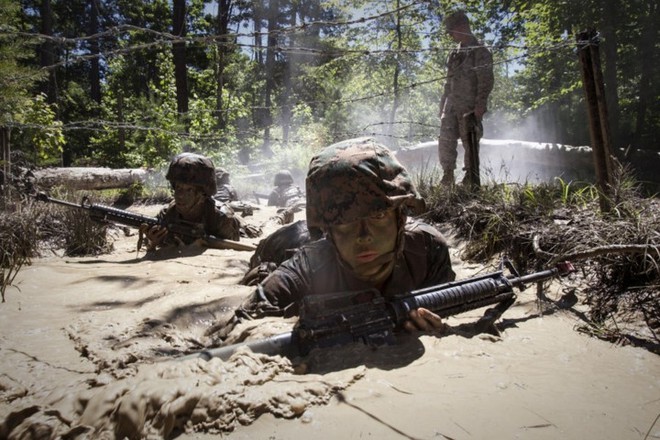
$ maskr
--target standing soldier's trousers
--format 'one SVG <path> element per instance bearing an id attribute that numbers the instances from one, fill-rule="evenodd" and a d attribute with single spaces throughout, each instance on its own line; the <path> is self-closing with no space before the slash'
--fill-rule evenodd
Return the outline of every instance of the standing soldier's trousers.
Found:
<path id="1" fill-rule="evenodd" d="M 438 140 L 439 160 L 443 171 L 452 171 L 456 168 L 457 152 L 457 140 L 460 138 L 464 146 L 468 145 L 469 139 L 469 129 L 463 116 L 464 112 L 452 112 L 444 112 L 441 122 L 440 134 Z M 466 147 L 464 157 L 464 170 L 470 169 L 472 158 Z M 481 138 L 483 131 L 481 122 L 479 122 L 477 128 L 477 139 Z"/>

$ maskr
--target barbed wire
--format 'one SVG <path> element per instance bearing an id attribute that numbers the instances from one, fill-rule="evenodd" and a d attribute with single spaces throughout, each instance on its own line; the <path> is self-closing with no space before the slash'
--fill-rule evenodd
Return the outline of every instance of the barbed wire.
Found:
<path id="1" fill-rule="evenodd" d="M 43 124 L 11 122 L 3 125 L 12 129 L 34 129 L 48 131 L 60 130 L 65 131 L 71 131 L 82 130 L 96 132 L 106 132 L 110 129 L 155 132 L 194 142 L 204 142 L 227 141 L 227 136 L 212 134 L 197 134 L 149 126 L 142 126 L 130 123 L 121 123 L 110 121 L 86 121 L 77 124 L 47 125 Z M 400 121 L 371 123 L 351 131 L 337 131 L 330 133 L 337 137 L 351 138 L 365 136 L 371 136 L 394 139 L 400 141 L 410 141 L 410 136 L 374 131 L 369 131 L 370 128 L 378 126 L 407 125 L 417 125 L 433 129 L 439 129 L 439 124 L 427 124 L 416 121 L 404 120 Z M 272 135 L 269 139 L 271 144 L 284 143 L 291 145 L 308 143 L 308 139 L 298 136 L 294 136 L 287 139 Z M 255 138 L 261 135 L 262 131 L 256 128 L 244 130 L 233 134 L 244 134 Z M 416 135 L 412 139 L 427 139 L 428 136 Z"/>
<path id="2" fill-rule="evenodd" d="M 116 121 L 100 120 L 89 120 L 85 121 L 77 121 L 61 124 L 55 127 L 44 126 L 46 125 L 13 123 L 8 126 L 13 128 L 22 129 L 37 128 L 47 130 L 78 130 L 103 131 L 109 128 L 142 131 L 152 131 L 184 138 L 196 138 L 193 140 L 220 140 L 225 138 L 224 136 L 202 135 L 192 135 L 188 133 L 163 129 L 163 128 Z M 317 105 L 350 104 L 380 98 L 388 97 L 394 94 L 392 90 L 341 99 L 327 100 L 301 101 L 308 105 Z M 206 109 L 190 111 L 186 113 L 179 113 L 172 109 L 171 111 L 165 110 L 165 117 L 170 113 L 174 116 L 191 118 L 203 114 L 217 115 L 221 113 L 229 114 L 237 108 L 228 107 L 219 111 L 215 109 Z M 409 91 L 419 87 L 439 82 L 448 77 L 444 75 L 425 80 L 414 82 L 407 85 L 403 85 L 398 88 L 399 93 Z M 574 48 L 574 43 L 565 41 L 551 46 L 535 48 L 535 54 L 563 49 L 567 47 Z M 265 110 L 276 111 L 285 107 L 294 107 L 296 103 L 286 105 L 260 106 L 250 106 L 249 110 Z M 530 56 L 529 54 L 525 54 L 493 62 L 493 65 L 509 63 Z M 473 69 L 490 68 L 490 65 L 473 66 Z M 392 125 L 392 122 L 379 122 L 371 125 Z M 277 127 L 274 123 L 270 128 Z M 440 128 L 436 124 L 433 128 Z M 245 106 L 239 108 L 245 110 Z M 254 133 L 259 132 L 255 128 Z"/>
<path id="3" fill-rule="evenodd" d="M 92 35 L 72 38 L 27 32 L 5 31 L 0 30 L 0 37 L 7 36 L 34 38 L 59 44 L 76 46 L 81 43 L 108 37 L 118 37 L 127 32 L 140 32 L 157 37 L 156 41 L 132 44 L 126 47 L 84 54 L 69 53 L 66 59 L 41 68 L 47 70 L 97 58 L 108 58 L 146 49 L 167 47 L 179 43 L 184 43 L 192 45 L 224 45 L 257 51 L 263 51 L 272 50 L 278 53 L 305 54 L 327 55 L 336 57 L 352 54 L 363 56 L 374 56 L 384 54 L 413 54 L 453 50 L 454 46 L 446 47 L 440 46 L 412 49 L 337 48 L 331 50 L 279 44 L 275 45 L 263 45 L 240 43 L 236 40 L 241 37 L 248 37 L 253 38 L 274 35 L 284 35 L 307 29 L 314 26 L 342 26 L 373 21 L 421 5 L 428 6 L 426 1 L 417 1 L 383 13 L 351 20 L 339 21 L 313 21 L 270 31 L 258 31 L 246 33 L 237 32 L 220 35 L 177 36 L 171 33 L 127 24 L 123 24 L 112 27 L 107 30 Z M 507 44 L 485 45 L 492 50 L 519 49 L 528 51 L 530 46 L 508 43 Z M 460 48 L 457 50 L 469 50 L 469 48 Z"/>
<path id="4" fill-rule="evenodd" d="M 355 24 L 362 24 L 380 19 L 426 3 L 427 1 L 421 0 L 390 10 L 375 15 L 349 20 L 337 21 L 317 20 L 267 31 L 240 32 L 197 37 L 181 36 L 170 33 L 128 24 L 121 24 L 91 35 L 79 37 L 67 37 L 28 32 L 6 32 L 0 30 L 0 34 L 27 37 L 31 37 L 64 45 L 69 44 L 74 45 L 87 41 L 119 36 L 126 31 L 142 32 L 166 39 L 172 42 L 184 42 L 188 43 L 217 41 L 225 41 L 229 38 L 249 37 L 254 38 L 275 35 L 283 35 L 306 30 L 313 27 L 349 26 Z"/>
<path id="5" fill-rule="evenodd" d="M 131 44 L 125 47 L 86 54 L 76 54 L 62 61 L 43 68 L 51 69 L 77 62 L 103 57 L 108 58 L 136 51 L 168 46 L 178 43 L 229 45 L 246 49 L 261 50 L 274 50 L 279 53 L 320 55 L 337 57 L 352 56 L 373 56 L 418 54 L 457 50 L 472 50 L 468 47 L 462 48 L 455 45 L 448 47 L 443 46 L 425 47 L 413 49 L 382 49 L 350 48 L 319 49 L 311 47 L 288 45 L 264 46 L 237 42 L 237 37 L 256 38 L 274 34 L 285 35 L 308 29 L 313 26 L 346 26 L 376 20 L 427 3 L 420 0 L 380 14 L 353 20 L 339 21 L 314 21 L 267 32 L 231 33 L 223 35 L 179 36 L 166 32 L 125 24 L 88 36 L 68 38 L 21 32 L 0 32 L 0 37 L 7 36 L 29 38 L 36 38 L 62 45 L 76 45 L 109 37 L 118 38 L 127 33 L 141 32 L 153 36 L 155 41 Z M 179 138 L 202 142 L 207 141 L 223 141 L 227 136 L 208 134 L 194 134 L 136 123 L 121 122 L 104 120 L 89 120 L 64 123 L 54 126 L 13 123 L 10 127 L 22 130 L 30 129 L 51 130 L 85 130 L 97 132 L 107 131 L 108 129 L 156 132 Z M 513 44 L 486 45 L 489 49 L 503 53 L 510 48 L 526 53 L 494 61 L 494 65 L 507 64 L 540 54 L 564 50 L 568 47 L 574 49 L 577 44 L 591 44 L 591 41 L 577 42 L 562 38 L 558 42 L 536 46 Z M 447 79 L 445 75 L 399 86 L 397 90 L 385 90 L 381 92 L 330 100 L 299 101 L 308 105 L 317 105 L 348 104 L 391 97 L 395 93 L 403 93 Z M 395 121 L 391 122 L 376 122 L 350 134 L 388 136 L 396 137 L 398 135 L 370 132 L 366 131 L 374 127 L 403 124 L 424 126 L 432 130 L 440 129 L 438 124 L 423 124 L 411 121 Z M 165 115 L 171 113 L 179 117 L 193 117 L 203 113 L 215 115 L 231 113 L 239 108 L 230 106 L 221 110 L 211 109 L 195 110 L 182 114 L 172 110 L 165 110 Z M 264 106 L 252 106 L 248 109 L 276 111 L 285 107 L 294 107 L 296 103 L 282 105 Z M 258 136 L 265 127 L 238 132 L 252 136 Z M 472 67 L 476 69 L 491 68 L 485 65 Z M 279 127 L 273 123 L 268 128 Z M 270 138 L 275 142 L 285 140 Z M 408 137 L 397 137 L 404 140 Z M 228 43 L 227 39 L 235 40 Z"/>
<path id="6" fill-rule="evenodd" d="M 96 58 L 111 58 L 117 55 L 122 55 L 137 51 L 154 48 L 170 47 L 174 44 L 184 42 L 191 45 L 198 44 L 207 44 L 222 45 L 258 51 L 266 51 L 270 50 L 282 54 L 307 54 L 337 57 L 353 54 L 363 56 L 370 56 L 396 54 L 418 54 L 448 51 L 452 50 L 467 51 L 470 47 L 459 47 L 455 45 L 445 46 L 422 47 L 413 49 L 347 48 L 319 49 L 313 47 L 277 44 L 268 46 L 236 42 L 236 41 L 227 42 L 220 36 L 208 36 L 188 38 L 174 36 L 170 34 L 147 29 L 139 28 L 148 31 L 153 34 L 165 37 L 166 39 L 149 42 L 132 44 L 128 46 L 115 49 L 99 51 L 98 53 L 74 54 L 69 54 L 66 60 L 40 67 L 44 70 L 48 70 Z M 529 50 L 535 47 L 524 44 L 506 43 L 508 44 L 484 44 L 485 47 L 493 51 L 503 51 L 507 49 Z M 42 34 L 24 33 L 6 33 L 0 32 L 0 37 L 7 36 L 33 36 Z M 572 45 L 578 44 L 587 45 L 592 42 L 586 41 L 573 41 L 565 43 Z M 51 37 L 55 41 L 62 40 L 57 37 Z"/>

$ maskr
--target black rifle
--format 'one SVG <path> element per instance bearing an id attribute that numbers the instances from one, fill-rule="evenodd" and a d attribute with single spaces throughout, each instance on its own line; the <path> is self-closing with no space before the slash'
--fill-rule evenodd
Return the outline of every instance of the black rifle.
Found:
<path id="1" fill-rule="evenodd" d="M 214 357 L 226 360 L 240 347 L 249 347 L 253 352 L 290 357 L 303 356 L 313 349 L 346 344 L 359 341 L 372 346 L 393 342 L 395 333 L 408 318 L 410 311 L 424 307 L 443 318 L 494 304 L 498 305 L 487 310 L 480 322 L 493 324 L 515 301 L 514 287 L 524 291 L 525 284 L 538 282 L 557 276 L 564 276 L 575 271 L 570 262 L 560 263 L 553 268 L 519 277 L 511 264 L 506 259 L 504 263 L 513 276 L 505 276 L 502 270 L 460 281 L 456 281 L 421 289 L 390 299 L 385 299 L 375 290 L 370 290 L 322 295 L 310 295 L 303 298 L 299 320 L 292 331 L 273 336 L 269 338 L 200 351 L 183 357 L 183 359 L 201 358 L 207 360 Z"/>
<path id="2" fill-rule="evenodd" d="M 241 251 L 252 251 L 257 250 L 255 246 L 250 245 L 231 240 L 217 238 L 214 236 L 206 234 L 202 226 L 194 223 L 185 223 L 167 224 L 154 217 L 147 216 L 99 204 L 92 204 L 87 196 L 84 196 L 80 204 L 77 204 L 66 201 L 53 198 L 44 193 L 37 193 L 35 197 L 38 201 L 51 202 L 70 207 L 86 210 L 92 220 L 103 223 L 111 222 L 136 228 L 140 228 L 144 223 L 150 227 L 156 225 L 167 228 L 169 232 L 196 239 L 200 239 L 207 247 L 219 249 L 231 249 Z"/>
<path id="3" fill-rule="evenodd" d="M 480 171 L 479 148 L 479 137 L 478 133 L 480 121 L 478 121 L 473 111 L 464 115 L 465 123 L 467 127 L 468 139 L 467 145 L 464 145 L 466 152 L 466 157 L 470 157 L 470 162 L 466 166 L 465 170 L 466 174 L 466 181 L 470 186 L 471 189 L 476 189 L 480 187 Z"/>

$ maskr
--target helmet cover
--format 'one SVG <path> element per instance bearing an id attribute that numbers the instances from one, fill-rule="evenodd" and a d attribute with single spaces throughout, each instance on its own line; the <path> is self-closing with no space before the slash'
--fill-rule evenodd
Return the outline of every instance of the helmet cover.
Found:
<path id="1" fill-rule="evenodd" d="M 326 227 L 334 225 L 350 223 L 357 220 L 394 207 L 405 206 L 411 208 L 412 214 L 419 214 L 424 208 L 424 202 L 417 192 L 407 171 L 386 147 L 377 143 L 371 138 L 357 138 L 331 145 L 312 158 L 306 180 L 307 209 L 307 222 L 310 227 Z"/>
<path id="2" fill-rule="evenodd" d="M 207 196 L 212 196 L 217 191 L 215 168 L 211 160 L 204 156 L 195 153 L 185 152 L 174 157 L 169 166 L 166 178 L 172 185 L 177 181 L 198 186 L 202 188 L 203 193 Z"/>

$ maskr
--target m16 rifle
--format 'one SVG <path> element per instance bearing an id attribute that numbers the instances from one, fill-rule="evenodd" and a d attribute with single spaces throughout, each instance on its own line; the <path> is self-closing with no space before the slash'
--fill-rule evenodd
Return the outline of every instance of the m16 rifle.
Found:
<path id="1" fill-rule="evenodd" d="M 231 240 L 221 239 L 211 235 L 206 234 L 202 225 L 194 223 L 176 223 L 170 224 L 162 222 L 157 218 L 144 215 L 99 204 L 95 204 L 91 203 L 88 197 L 84 196 L 80 204 L 77 204 L 66 201 L 53 198 L 42 192 L 35 195 L 36 199 L 40 201 L 54 203 L 69 207 L 86 210 L 92 220 L 103 223 L 113 223 L 138 228 L 145 224 L 150 227 L 156 225 L 165 227 L 172 233 L 201 240 L 205 246 L 218 249 L 231 249 L 241 251 L 252 251 L 257 250 L 255 246 L 250 245 Z"/>
<path id="2" fill-rule="evenodd" d="M 315 348 L 324 348 L 356 342 L 362 342 L 373 347 L 394 342 L 394 335 L 408 318 L 410 311 L 423 307 L 444 318 L 450 316 L 492 305 L 497 305 L 487 310 L 480 322 L 493 324 L 516 300 L 514 289 L 524 290 L 527 283 L 535 283 L 558 276 L 564 276 L 575 271 L 570 262 L 563 262 L 549 269 L 523 276 L 519 276 L 511 264 L 505 259 L 505 266 L 513 273 L 507 277 L 502 270 L 460 281 L 456 281 L 412 291 L 404 295 L 386 299 L 375 290 L 369 290 L 322 295 L 309 295 L 302 299 L 299 320 L 292 331 L 264 339 L 204 350 L 185 356 L 181 359 L 201 358 L 207 360 L 215 357 L 226 360 L 241 347 L 249 347 L 253 352 L 290 357 L 303 356 Z"/>
<path id="3" fill-rule="evenodd" d="M 482 131 L 481 123 L 473 112 L 470 112 L 463 115 L 467 129 L 467 145 L 464 145 L 466 152 L 465 156 L 467 160 L 465 171 L 466 175 L 465 182 L 468 183 L 471 189 L 476 189 L 480 187 L 480 170 L 479 147 L 480 132 Z"/>

